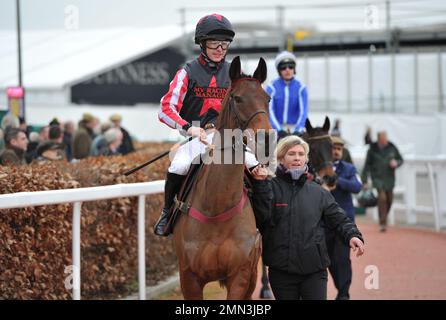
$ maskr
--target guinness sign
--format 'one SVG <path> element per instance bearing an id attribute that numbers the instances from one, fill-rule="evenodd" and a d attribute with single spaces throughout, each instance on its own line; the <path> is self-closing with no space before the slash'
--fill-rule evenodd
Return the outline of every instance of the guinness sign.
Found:
<path id="1" fill-rule="evenodd" d="M 170 81 L 174 76 L 176 72 L 185 61 L 185 57 L 173 48 L 166 48 L 127 64 L 108 71 L 81 83 L 71 87 L 71 102 L 79 104 L 118 105 L 133 105 L 139 103 L 158 103 L 163 95 L 167 92 Z"/>

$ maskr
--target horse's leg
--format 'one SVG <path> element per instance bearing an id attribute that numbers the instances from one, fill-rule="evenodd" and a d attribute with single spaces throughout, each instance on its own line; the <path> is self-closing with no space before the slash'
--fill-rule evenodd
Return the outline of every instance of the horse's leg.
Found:
<path id="1" fill-rule="evenodd" d="M 185 300 L 203 300 L 203 292 L 204 284 L 200 280 L 193 272 L 187 271 L 181 271 L 180 274 L 180 279 L 183 296 Z"/>
<path id="2" fill-rule="evenodd" d="M 260 241 L 261 239 L 259 234 L 257 235 L 255 248 L 253 251 L 254 255 L 253 256 L 253 260 L 251 266 L 251 279 L 250 284 L 245 297 L 245 300 L 250 300 L 252 299 L 252 295 L 255 289 L 257 283 L 258 267 L 259 260 L 261 253 L 261 245 Z"/>
<path id="3" fill-rule="evenodd" d="M 244 298 L 244 300 L 250 300 L 252 299 L 252 295 L 255 289 L 257 282 L 257 268 L 254 268 L 252 272 L 251 278 L 250 282 L 249 287 Z"/>
<path id="4" fill-rule="evenodd" d="M 253 291 L 255 288 L 255 281 L 253 287 L 252 282 L 253 277 L 252 274 L 251 265 L 247 264 L 233 275 L 226 280 L 227 296 L 227 300 L 241 300 L 246 299 L 247 296 L 251 296 Z"/>

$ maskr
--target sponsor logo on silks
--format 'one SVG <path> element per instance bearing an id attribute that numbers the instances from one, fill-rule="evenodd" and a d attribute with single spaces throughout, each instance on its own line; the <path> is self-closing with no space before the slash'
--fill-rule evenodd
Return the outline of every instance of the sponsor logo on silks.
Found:
<path id="1" fill-rule="evenodd" d="M 228 89 L 226 88 L 205 87 L 194 87 L 193 90 L 196 97 L 205 98 L 218 99 L 222 99 L 224 98 L 226 94 Z"/>

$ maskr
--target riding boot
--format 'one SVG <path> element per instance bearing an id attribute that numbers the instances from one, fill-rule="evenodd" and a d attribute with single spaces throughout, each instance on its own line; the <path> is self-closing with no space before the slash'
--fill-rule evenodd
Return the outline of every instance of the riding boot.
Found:
<path id="1" fill-rule="evenodd" d="M 172 173 L 168 172 L 167 174 L 165 186 L 165 205 L 157 222 L 154 227 L 154 234 L 161 236 L 168 236 L 169 234 L 166 229 L 167 224 L 169 220 L 171 212 L 171 208 L 174 202 L 175 195 L 177 194 L 180 189 L 185 176 Z"/>

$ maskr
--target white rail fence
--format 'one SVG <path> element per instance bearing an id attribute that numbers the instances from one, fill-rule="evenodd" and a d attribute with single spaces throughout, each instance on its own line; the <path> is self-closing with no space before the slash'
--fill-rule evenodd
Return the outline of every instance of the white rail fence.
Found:
<path id="1" fill-rule="evenodd" d="M 395 198 L 402 198 L 402 201 L 395 200 L 389 213 L 389 224 L 395 225 L 395 210 L 401 210 L 405 212 L 407 224 L 414 225 L 418 223 L 418 215 L 433 215 L 434 221 L 434 227 L 436 231 L 440 231 L 446 224 L 446 155 L 440 155 L 436 157 L 426 157 L 403 155 L 404 163 L 396 172 L 396 185 L 394 190 Z M 421 205 L 417 203 L 417 193 L 421 193 L 429 195 L 430 193 L 431 205 Z M 429 182 L 429 190 L 419 190 L 423 187 L 417 181 L 417 177 L 427 177 Z M 354 157 L 354 161 L 357 166 L 361 168 L 365 158 Z M 374 219 L 378 221 L 378 213 L 375 207 L 373 213 Z"/>
<path id="2" fill-rule="evenodd" d="M 154 182 L 126 184 L 122 184 L 85 188 L 31 192 L 22 192 L 10 194 L 0 195 L 0 209 L 6 209 L 66 203 L 73 203 L 72 242 L 73 284 L 73 288 L 72 295 L 74 300 L 80 300 L 81 296 L 81 268 L 81 243 L 80 239 L 81 229 L 81 208 L 83 202 L 126 197 L 138 196 L 138 275 L 139 299 L 144 300 L 146 296 L 146 288 L 145 241 L 145 196 L 152 194 L 164 192 L 164 180 L 153 181 Z"/>

